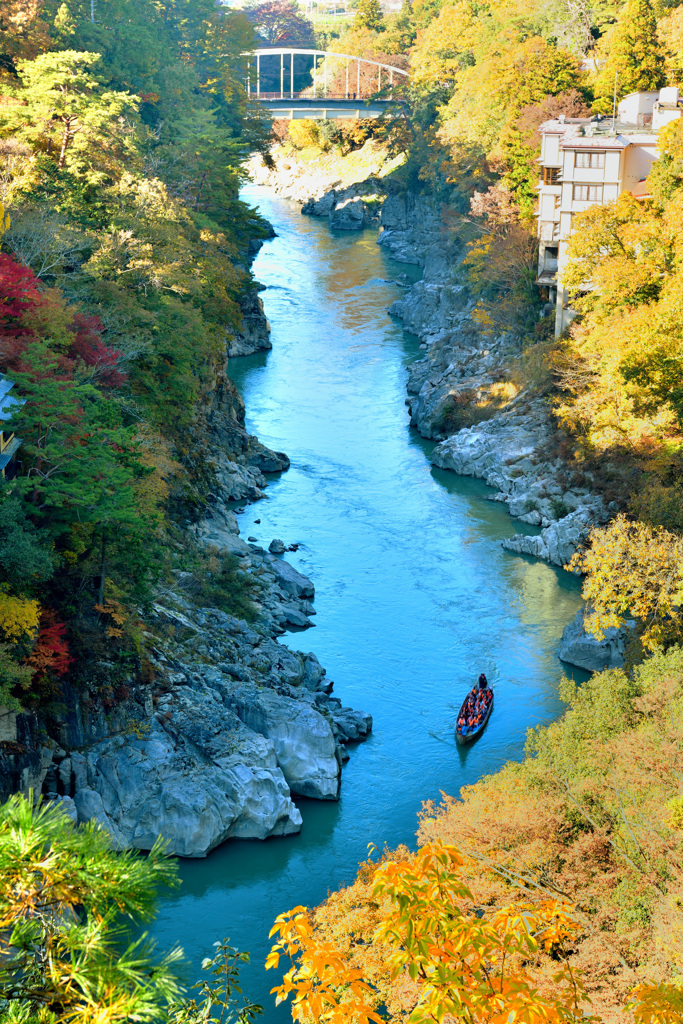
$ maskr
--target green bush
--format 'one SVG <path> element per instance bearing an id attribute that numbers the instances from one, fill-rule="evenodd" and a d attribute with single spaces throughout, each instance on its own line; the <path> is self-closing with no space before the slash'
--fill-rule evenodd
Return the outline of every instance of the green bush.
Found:
<path id="1" fill-rule="evenodd" d="M 241 567 L 237 557 L 228 553 L 220 555 L 210 552 L 205 569 L 195 572 L 189 588 L 193 600 L 201 607 L 214 607 L 249 622 L 255 621 L 257 615 L 257 610 L 252 599 L 252 582 Z"/>
<path id="2" fill-rule="evenodd" d="M 652 907 L 652 897 L 647 888 L 642 884 L 642 880 L 628 877 L 618 884 L 614 891 L 613 898 L 618 908 L 617 931 L 622 933 L 638 929 L 646 928 L 650 922 Z"/>

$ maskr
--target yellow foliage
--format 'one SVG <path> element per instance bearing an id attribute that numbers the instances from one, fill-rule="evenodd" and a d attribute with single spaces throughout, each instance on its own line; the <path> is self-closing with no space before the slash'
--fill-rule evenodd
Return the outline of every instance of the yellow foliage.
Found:
<path id="1" fill-rule="evenodd" d="M 652 528 L 642 523 L 629 521 L 621 514 L 606 528 L 592 530 L 589 536 L 590 548 L 575 554 L 567 568 L 588 574 L 581 593 L 593 610 L 585 619 L 586 628 L 601 640 L 606 628 L 620 626 L 629 614 L 642 623 L 642 643 L 649 651 L 661 644 L 669 644 L 683 641 L 683 621 L 681 615 L 683 600 L 683 538 L 660 528 Z"/>
<path id="2" fill-rule="evenodd" d="M 27 636 L 35 634 L 38 630 L 40 614 L 40 606 L 37 600 L 20 597 L 9 594 L 7 585 L 0 585 L 0 627 L 6 639 L 15 641 Z"/>
<path id="3" fill-rule="evenodd" d="M 298 120 L 290 120 L 288 131 L 289 138 L 294 146 L 298 149 L 302 149 L 312 146 L 317 146 L 319 139 L 317 125 L 314 121 L 304 119 Z"/>
<path id="4" fill-rule="evenodd" d="M 572 325 L 564 369 L 557 375 L 565 397 L 555 406 L 562 424 L 581 437 L 585 446 L 599 451 L 615 445 L 662 442 L 676 435 L 683 415 L 678 383 L 683 321 L 683 285 L 682 260 L 683 195 L 676 193 L 664 210 L 623 193 L 616 202 L 590 208 L 575 218 L 576 230 L 567 244 L 568 263 L 563 273 L 563 282 L 574 294 L 572 301 L 583 316 Z M 669 143 L 682 151 L 679 131 L 667 131 Z"/>
<path id="5" fill-rule="evenodd" d="M 411 56 L 412 78 L 418 84 L 436 85 L 447 79 L 455 79 L 461 67 L 459 56 L 473 46 L 475 23 L 471 4 L 465 0 L 443 7 L 436 18 L 419 34 Z"/>
<path id="6" fill-rule="evenodd" d="M 150 471 L 135 482 L 136 504 L 139 511 L 148 521 L 157 521 L 161 527 L 162 518 L 161 514 L 169 497 L 171 482 L 182 475 L 182 468 L 174 457 L 172 445 L 161 435 L 153 433 L 150 429 L 142 427 L 138 436 L 138 457 L 141 464 Z"/>

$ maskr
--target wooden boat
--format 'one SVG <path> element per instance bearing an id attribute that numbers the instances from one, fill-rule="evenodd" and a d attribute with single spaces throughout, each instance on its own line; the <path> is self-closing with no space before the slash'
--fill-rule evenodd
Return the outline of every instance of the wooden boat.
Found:
<path id="1" fill-rule="evenodd" d="M 458 726 L 458 722 L 461 716 L 464 712 L 465 706 L 469 698 L 470 694 L 464 700 L 456 719 L 455 734 L 457 742 L 464 744 L 469 743 L 478 737 L 483 731 L 489 719 L 493 709 L 494 699 L 494 693 L 489 685 L 488 689 L 491 695 L 487 710 L 480 723 L 474 730 L 463 735 Z"/>

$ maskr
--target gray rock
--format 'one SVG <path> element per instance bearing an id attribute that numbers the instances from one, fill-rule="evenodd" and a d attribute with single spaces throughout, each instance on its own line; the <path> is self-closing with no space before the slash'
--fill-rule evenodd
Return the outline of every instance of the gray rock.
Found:
<path id="1" fill-rule="evenodd" d="M 307 215 L 319 217 L 329 217 L 334 208 L 336 200 L 336 191 L 330 190 L 318 199 L 311 198 L 302 206 L 301 211 L 302 215 Z"/>
<path id="2" fill-rule="evenodd" d="M 281 539 L 274 539 L 270 542 L 268 550 L 272 553 L 277 555 L 285 553 L 286 546 Z"/>
<path id="3" fill-rule="evenodd" d="M 594 520 L 589 510 L 584 509 L 569 515 L 543 529 L 539 536 L 516 535 L 511 538 L 503 540 L 502 545 L 506 550 L 532 555 L 546 560 L 555 565 L 566 566 L 587 536 L 591 524 Z"/>
<path id="4" fill-rule="evenodd" d="M 262 301 L 256 291 L 248 291 L 240 297 L 240 304 L 242 315 L 241 329 L 235 336 L 228 338 L 227 347 L 227 353 L 230 358 L 251 355 L 259 351 L 269 350 L 273 347 L 270 338 L 270 325 L 265 315 Z"/>
<path id="5" fill-rule="evenodd" d="M 78 824 L 78 812 L 74 800 L 68 796 L 59 796 L 52 802 L 60 808 L 73 824 Z"/>
<path id="6" fill-rule="evenodd" d="M 288 562 L 273 558 L 269 562 L 276 577 L 277 583 L 284 592 L 298 598 L 313 598 L 315 592 L 313 583 L 305 576 L 297 571 Z"/>
<path id="7" fill-rule="evenodd" d="M 286 622 L 293 626 L 301 628 L 311 628 L 314 624 L 310 622 L 306 615 L 300 610 L 292 605 L 286 604 L 280 605 Z"/>
<path id="8" fill-rule="evenodd" d="M 292 792 L 317 799 L 336 800 L 339 794 L 340 772 L 337 760 L 335 739 L 329 721 L 312 707 L 271 691 L 256 691 L 243 687 L 234 691 L 230 698 L 238 715 L 249 728 L 271 740 L 274 745 L 279 765 Z"/>
<path id="9" fill-rule="evenodd" d="M 593 672 L 622 667 L 624 663 L 624 653 L 626 645 L 634 635 L 636 624 L 634 620 L 627 620 L 620 629 L 611 628 L 604 630 L 604 640 L 598 640 L 584 629 L 584 612 L 582 608 L 577 614 L 574 620 L 564 629 L 559 650 L 559 656 L 561 660 L 577 667 Z"/>
<path id="10" fill-rule="evenodd" d="M 272 743 L 248 730 L 234 713 L 225 706 L 218 692 L 175 690 L 162 713 L 137 735 L 112 737 L 71 758 L 77 760 L 75 801 L 80 820 L 95 818 L 110 831 L 119 845 L 149 850 L 159 836 L 167 840 L 169 852 L 186 857 L 202 857 L 228 838 L 265 838 L 299 831 L 302 817 L 293 804 Z"/>
<path id="11" fill-rule="evenodd" d="M 365 208 L 361 196 L 351 196 L 336 203 L 329 216 L 329 225 L 331 229 L 350 231 L 362 230 L 365 224 Z"/>
<path id="12" fill-rule="evenodd" d="M 350 708 L 342 708 L 331 712 L 337 738 L 342 743 L 354 742 L 366 738 L 372 728 L 372 716 Z"/>

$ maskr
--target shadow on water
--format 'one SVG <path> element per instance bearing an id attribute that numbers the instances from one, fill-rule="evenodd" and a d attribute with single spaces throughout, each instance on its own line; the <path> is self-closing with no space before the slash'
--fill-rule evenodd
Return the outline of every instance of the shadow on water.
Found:
<path id="1" fill-rule="evenodd" d="M 249 187 L 249 201 L 258 203 L 279 234 L 263 246 L 255 265 L 256 277 L 268 286 L 262 296 L 272 328 L 273 351 L 230 361 L 230 372 L 246 400 L 247 427 L 271 447 L 289 453 L 291 470 L 269 481 L 268 498 L 240 516 L 242 534 L 254 534 L 265 547 L 274 536 L 303 545 L 289 560 L 316 583 L 316 629 L 287 639 L 292 647 L 315 651 L 344 703 L 373 713 L 374 731 L 370 741 L 351 749 L 338 804 L 300 800 L 304 826 L 299 836 L 257 843 L 229 842 L 202 861 L 181 863 L 182 889 L 164 899 L 152 932 L 163 947 L 179 942 L 194 965 L 224 936 L 253 955 L 244 977 L 245 990 L 267 1007 L 266 1021 L 287 1021 L 287 1008 L 275 1009 L 269 991 L 275 981 L 263 971 L 268 931 L 276 914 L 298 904 L 315 905 L 341 883 L 350 883 L 369 845 L 414 844 L 418 813 L 424 800 L 438 800 L 442 790 L 453 794 L 522 754 L 527 728 L 553 720 L 562 710 L 556 691 L 563 671 L 556 654 L 561 632 L 580 606 L 579 581 L 564 571 L 502 550 L 501 540 L 515 532 L 536 533 L 536 528 L 513 521 L 483 483 L 432 468 L 428 459 L 433 445 L 411 430 L 405 403 L 406 366 L 421 353 L 416 340 L 387 316 L 387 307 L 403 293 L 391 280 L 411 269 L 392 262 L 376 244 L 375 231 L 331 236 L 325 222 L 299 216 L 298 207 Z M 469 747 L 457 747 L 453 730 L 458 709 L 480 671 L 485 671 L 496 690 L 496 707 L 482 737 Z"/>

